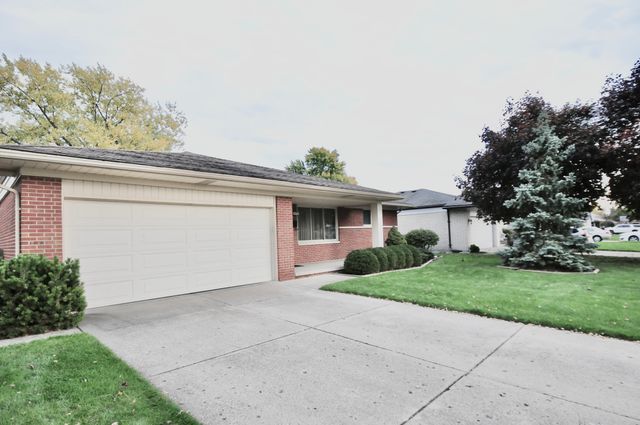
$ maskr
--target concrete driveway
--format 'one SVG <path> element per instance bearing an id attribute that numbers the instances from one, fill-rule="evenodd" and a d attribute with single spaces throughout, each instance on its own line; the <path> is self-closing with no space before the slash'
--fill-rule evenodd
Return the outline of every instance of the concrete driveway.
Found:
<path id="1" fill-rule="evenodd" d="M 428 424 L 640 424 L 640 344 L 373 299 L 316 290 L 322 284 L 346 278 L 339 275 L 322 275 L 285 283 L 268 283 L 90 310 L 80 328 L 92 334 L 205 424 L 323 424 L 409 425 Z"/>

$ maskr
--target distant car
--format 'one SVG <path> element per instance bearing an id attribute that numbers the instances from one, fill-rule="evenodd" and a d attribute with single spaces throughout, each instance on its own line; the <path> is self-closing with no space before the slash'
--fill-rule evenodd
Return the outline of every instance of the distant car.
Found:
<path id="1" fill-rule="evenodd" d="M 610 229 L 613 234 L 620 234 L 628 232 L 636 232 L 640 231 L 640 223 L 626 223 L 622 224 L 619 224 Z"/>
<path id="2" fill-rule="evenodd" d="M 629 232 L 621 234 L 619 238 L 620 240 L 621 241 L 625 241 L 636 242 L 640 241 L 640 234 L 636 231 L 632 231 L 634 232 Z"/>
<path id="3" fill-rule="evenodd" d="M 605 239 L 610 239 L 612 235 L 608 231 L 595 227 L 584 227 L 577 229 L 577 234 L 586 238 L 594 242 L 599 242 Z"/>

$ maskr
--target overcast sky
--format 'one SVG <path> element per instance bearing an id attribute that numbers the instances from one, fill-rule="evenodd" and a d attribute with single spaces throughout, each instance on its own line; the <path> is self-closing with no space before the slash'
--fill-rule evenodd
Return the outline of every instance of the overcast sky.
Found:
<path id="1" fill-rule="evenodd" d="M 149 98 L 155 101 L 174 101 L 189 119 L 184 149 L 203 154 L 280 168 L 315 145 L 338 150 L 350 173 L 363 185 L 394 191 L 423 187 L 457 194 L 453 177 L 461 174 L 466 158 L 481 146 L 478 136 L 484 125 L 498 126 L 506 98 L 522 96 L 525 91 L 538 92 L 555 104 L 597 98 L 607 74 L 627 73 L 640 55 L 640 1 L 618 1 L 371 1 L 170 1 L 2 1 L 0 5 L 0 49 L 11 57 L 21 55 L 54 64 L 101 64 L 146 88 Z"/>

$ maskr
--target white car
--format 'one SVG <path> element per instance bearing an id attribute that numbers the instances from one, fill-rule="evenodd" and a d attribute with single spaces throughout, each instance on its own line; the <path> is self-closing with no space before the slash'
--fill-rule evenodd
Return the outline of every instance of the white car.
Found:
<path id="1" fill-rule="evenodd" d="M 640 223 L 625 223 L 623 224 L 618 224 L 612 228 L 611 227 L 611 232 L 614 234 L 619 234 L 629 232 L 638 232 L 640 229 Z"/>
<path id="2" fill-rule="evenodd" d="M 640 241 L 640 232 L 635 231 L 633 232 L 629 232 L 621 234 L 619 238 L 620 241 L 627 241 L 636 242 Z"/>
<path id="3" fill-rule="evenodd" d="M 609 231 L 605 230 L 595 227 L 583 227 L 578 229 L 578 234 L 596 243 L 601 241 L 605 239 L 610 239 L 611 235 Z"/>

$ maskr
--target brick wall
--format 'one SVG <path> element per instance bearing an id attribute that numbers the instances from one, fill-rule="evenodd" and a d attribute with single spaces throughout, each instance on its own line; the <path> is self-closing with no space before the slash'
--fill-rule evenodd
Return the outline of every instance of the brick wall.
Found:
<path id="1" fill-rule="evenodd" d="M 293 220 L 292 199 L 288 198 L 276 197 L 276 223 L 277 245 L 277 255 L 278 277 L 279 281 L 294 279 L 295 275 L 294 266 L 295 266 L 294 257 L 294 253 L 295 235 L 293 225 Z"/>
<path id="2" fill-rule="evenodd" d="M 0 248 L 3 252 L 6 259 L 12 258 L 15 254 L 15 195 L 12 193 L 8 193 L 0 202 Z"/>
<path id="3" fill-rule="evenodd" d="M 56 256 L 62 259 L 62 201 L 61 180 L 56 178 L 34 177 L 25 176 L 21 178 L 18 189 L 20 194 L 21 212 L 21 252 L 42 254 L 51 258 Z"/>

